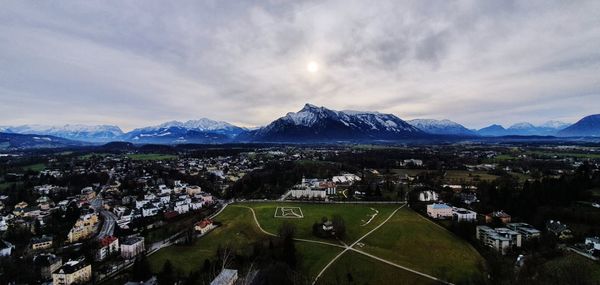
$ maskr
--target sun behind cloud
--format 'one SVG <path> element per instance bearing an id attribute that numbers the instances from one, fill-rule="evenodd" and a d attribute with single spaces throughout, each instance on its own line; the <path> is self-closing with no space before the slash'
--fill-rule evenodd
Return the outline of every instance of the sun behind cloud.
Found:
<path id="1" fill-rule="evenodd" d="M 308 72 L 313 73 L 315 73 L 319 71 L 319 66 L 317 62 L 313 61 L 309 61 L 306 67 Z"/>

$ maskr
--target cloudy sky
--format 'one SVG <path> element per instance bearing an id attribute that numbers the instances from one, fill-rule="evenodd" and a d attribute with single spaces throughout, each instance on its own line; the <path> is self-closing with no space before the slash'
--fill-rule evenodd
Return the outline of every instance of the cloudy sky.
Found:
<path id="1" fill-rule="evenodd" d="M 117 124 L 126 130 L 170 120 L 184 120 L 205 117 L 248 126 L 262 125 L 290 111 L 297 111 L 307 102 L 335 109 L 369 110 L 392 113 L 404 119 L 422 118 L 451 119 L 472 128 L 498 123 L 506 125 L 523 121 L 541 123 L 551 119 L 573 122 L 582 116 L 600 112 L 600 1 L 480 1 L 433 1 L 363 0 L 300 1 L 292 0 L 248 1 L 197 0 L 189 1 L 16 1 L 3 1 L 0 11 L 0 126 L 30 123 L 55 124 L 77 123 L 92 124 Z M 317 72 L 309 72 L 308 64 Z"/>

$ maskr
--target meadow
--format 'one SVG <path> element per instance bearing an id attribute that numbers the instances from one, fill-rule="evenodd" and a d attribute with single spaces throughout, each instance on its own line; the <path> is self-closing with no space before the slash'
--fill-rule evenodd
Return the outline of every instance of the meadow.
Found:
<path id="1" fill-rule="evenodd" d="M 297 203 L 278 203 L 274 202 L 264 203 L 252 203 L 240 204 L 253 208 L 261 226 L 265 230 L 271 233 L 276 233 L 283 222 L 290 222 L 296 226 L 298 238 L 313 239 L 319 239 L 312 234 L 312 227 L 315 222 L 320 222 L 324 216 L 329 219 L 334 215 L 339 215 L 344 219 L 346 227 L 346 233 L 345 242 L 352 242 L 360 237 L 387 218 L 392 211 L 401 206 L 401 204 L 319 204 Z M 305 217 L 300 219 L 294 218 L 273 218 L 277 207 L 300 207 Z M 377 214 L 371 221 L 371 218 L 376 212 Z M 335 240 L 329 239 L 328 241 L 335 242 Z"/>
<path id="2" fill-rule="evenodd" d="M 348 234 L 343 241 L 350 244 L 383 222 L 400 204 L 322 204 L 262 202 L 258 203 L 241 203 L 229 205 L 215 220 L 223 224 L 202 238 L 196 239 L 191 245 L 176 245 L 161 250 L 149 257 L 153 272 L 159 272 L 166 260 L 170 260 L 179 272 L 187 273 L 201 268 L 205 259 L 215 260 L 218 247 L 226 245 L 232 246 L 238 254 L 250 254 L 254 243 L 267 237 L 255 222 L 250 208 L 254 209 L 257 219 L 264 230 L 270 233 L 277 233 L 280 226 L 286 221 L 296 225 L 297 238 L 326 241 L 330 243 L 342 244 L 333 239 L 320 239 L 313 236 L 312 225 L 323 217 L 330 217 L 336 214 L 344 218 Z M 444 279 L 461 283 L 481 280 L 484 263 L 480 255 L 469 245 L 441 227 L 427 220 L 408 208 L 402 208 L 385 224 L 363 240 L 355 248 L 409 268 Z M 327 269 L 319 280 L 318 284 L 434 284 L 431 280 L 349 250 L 337 260 Z M 334 246 L 309 242 L 297 241 L 298 265 L 297 270 L 309 280 L 313 280 L 317 275 L 343 248 Z M 305 218 L 274 218 L 277 207 L 300 207 Z M 364 225 L 374 212 L 375 208 L 379 213 L 368 224 Z"/>
<path id="3" fill-rule="evenodd" d="M 481 273 L 485 268 L 483 259 L 476 250 L 467 243 L 433 222 L 426 219 L 410 209 L 402 209 L 396 213 L 390 221 L 364 240 L 364 246 L 359 249 L 382 258 L 387 259 L 397 264 L 456 283 L 469 283 L 483 279 Z"/>
<path id="4" fill-rule="evenodd" d="M 126 156 L 134 160 L 150 160 L 154 161 L 161 160 L 168 160 L 177 158 L 177 156 L 176 155 L 158 154 L 130 154 Z"/>

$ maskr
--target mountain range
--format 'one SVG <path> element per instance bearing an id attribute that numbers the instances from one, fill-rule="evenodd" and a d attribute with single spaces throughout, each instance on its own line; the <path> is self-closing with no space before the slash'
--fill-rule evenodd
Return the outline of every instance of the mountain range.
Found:
<path id="1" fill-rule="evenodd" d="M 394 115 L 375 112 L 347 111 L 337 111 L 309 104 L 307 104 L 297 113 L 291 112 L 264 127 L 247 133 L 245 137 L 252 141 L 290 142 L 317 141 L 350 141 L 373 140 L 393 140 L 419 138 L 427 137 L 427 133 L 407 123 Z"/>
<path id="2" fill-rule="evenodd" d="M 570 125 L 559 121 L 550 121 L 540 125 L 536 126 L 530 123 L 524 122 L 518 123 L 506 128 L 500 125 L 494 124 L 484 128 L 478 130 L 477 133 L 482 136 L 506 136 L 510 135 L 527 136 L 557 136 L 561 130 L 569 126 Z"/>
<path id="3" fill-rule="evenodd" d="M 291 112 L 263 127 L 251 130 L 221 121 L 216 121 L 205 118 L 183 122 L 171 121 L 158 125 L 135 129 L 125 133 L 118 126 L 106 125 L 91 126 L 87 125 L 68 125 L 60 126 L 28 125 L 0 127 L 0 142 L 4 147 L 21 145 L 27 147 L 42 145 L 49 147 L 59 147 L 63 145 L 81 145 L 81 142 L 100 143 L 115 141 L 124 141 L 139 144 L 171 144 L 194 143 L 208 144 L 238 142 L 281 142 L 302 143 L 306 142 L 371 141 L 385 141 L 437 139 L 451 137 L 466 138 L 513 136 L 530 136 L 595 137 L 600 136 L 600 115 L 590 115 L 571 125 L 557 121 L 550 121 L 538 126 L 528 123 L 519 123 L 506 128 L 496 124 L 477 130 L 469 129 L 458 123 L 448 120 L 418 119 L 405 121 L 392 114 L 358 111 L 338 111 L 307 104 L 297 112 Z"/>

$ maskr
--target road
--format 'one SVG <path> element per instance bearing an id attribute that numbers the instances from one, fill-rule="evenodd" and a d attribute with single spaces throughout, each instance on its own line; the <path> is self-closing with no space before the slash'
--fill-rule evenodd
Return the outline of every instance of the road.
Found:
<path id="1" fill-rule="evenodd" d="M 113 236 L 117 218 L 112 212 L 106 210 L 102 210 L 101 209 L 100 214 L 103 218 L 103 224 L 98 236 L 99 239 L 103 238 L 107 236 Z"/>

